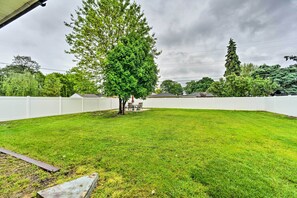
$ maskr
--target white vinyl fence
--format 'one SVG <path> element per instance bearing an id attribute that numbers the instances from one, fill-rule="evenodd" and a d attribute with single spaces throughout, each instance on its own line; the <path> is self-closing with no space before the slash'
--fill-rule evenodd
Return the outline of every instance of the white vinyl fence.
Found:
<path id="1" fill-rule="evenodd" d="M 0 121 L 16 120 L 21 119 L 70 114 L 116 109 L 118 108 L 118 98 L 77 98 L 47 97 L 0 97 Z M 172 108 L 195 109 L 205 109 L 228 110 L 266 111 L 276 113 L 297 117 L 297 96 L 285 96 L 281 97 L 263 97 L 219 98 L 149 98 L 143 101 L 141 100 L 135 100 L 135 103 L 143 102 L 144 108 Z"/>
<path id="2" fill-rule="evenodd" d="M 0 97 L 0 121 L 16 120 L 21 119 L 51 116 L 77 113 L 97 111 L 116 109 L 118 106 L 118 98 L 73 98 L 51 97 Z"/>
<path id="3" fill-rule="evenodd" d="M 279 97 L 243 97 L 221 98 L 149 98 L 144 101 L 144 107 L 149 108 L 172 108 L 195 109 L 204 109 L 227 110 L 237 110 L 260 111 L 265 111 L 297 117 L 297 96 L 283 96 Z"/>

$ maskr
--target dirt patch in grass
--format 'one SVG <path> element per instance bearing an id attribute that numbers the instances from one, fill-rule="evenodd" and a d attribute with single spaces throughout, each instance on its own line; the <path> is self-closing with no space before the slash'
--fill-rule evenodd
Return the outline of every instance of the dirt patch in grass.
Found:
<path id="1" fill-rule="evenodd" d="M 47 187 L 56 180 L 55 179 L 54 176 L 42 170 L 35 166 L 18 159 L 12 157 L 4 154 L 0 153 L 0 185 L 2 189 L 1 197 L 7 198 L 22 197 L 31 197 L 36 195 L 36 192 Z"/>

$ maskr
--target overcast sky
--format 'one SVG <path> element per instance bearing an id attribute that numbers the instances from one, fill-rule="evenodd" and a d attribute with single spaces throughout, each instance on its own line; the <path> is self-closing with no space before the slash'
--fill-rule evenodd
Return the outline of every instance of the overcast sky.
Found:
<path id="1" fill-rule="evenodd" d="M 241 62 L 247 63 L 251 62 L 257 64 L 280 64 L 285 67 L 294 62 L 286 62 L 283 57 L 287 55 L 297 55 L 297 0 L 137 0 L 144 12 L 158 39 L 157 46 L 163 53 L 157 60 L 160 70 L 161 80 L 172 79 L 184 83 L 190 80 L 198 80 L 204 76 L 208 76 L 218 80 L 223 74 L 226 51 L 226 47 L 231 37 L 236 41 Z M 48 0 L 46 7 L 39 7 L 0 30 L 0 68 L 6 65 L 1 63 L 10 63 L 14 55 L 23 55 L 30 56 L 45 68 L 61 71 L 67 70 L 76 65 L 72 62 L 73 56 L 64 53 L 69 47 L 65 40 L 65 35 L 70 30 L 64 26 L 63 21 L 69 21 L 70 13 L 74 13 L 75 8 L 81 5 L 81 0 Z M 41 70 L 45 73 L 52 72 L 48 70 Z"/>

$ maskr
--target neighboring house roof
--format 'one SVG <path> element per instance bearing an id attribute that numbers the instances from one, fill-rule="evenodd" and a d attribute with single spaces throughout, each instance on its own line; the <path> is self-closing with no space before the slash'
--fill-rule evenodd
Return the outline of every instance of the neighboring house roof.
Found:
<path id="1" fill-rule="evenodd" d="M 83 96 L 79 94 L 76 93 L 71 96 L 69 97 L 72 98 L 83 98 Z"/>
<path id="2" fill-rule="evenodd" d="M 175 94 L 165 93 L 160 93 L 162 94 L 152 95 L 148 97 L 151 98 L 176 98 L 179 96 L 173 95 Z"/>
<path id="3" fill-rule="evenodd" d="M 40 5 L 43 6 L 47 5 L 44 3 L 48 0 L 2 0 L 0 4 L 0 28 L 1 28 L 20 17 L 33 9 Z"/>
<path id="4" fill-rule="evenodd" d="M 72 98 L 101 98 L 105 96 L 102 94 L 85 94 L 83 95 L 76 93 L 71 96 L 69 97 Z"/>
<path id="5" fill-rule="evenodd" d="M 70 98 L 100 98 L 105 96 L 102 94 L 85 94 L 83 95 L 75 93 L 75 95 L 74 93 L 71 97 L 70 95 Z"/>
<path id="6" fill-rule="evenodd" d="M 83 97 L 88 98 L 97 98 L 99 97 L 95 94 L 84 94 Z"/>
<path id="7" fill-rule="evenodd" d="M 208 93 L 206 92 L 204 97 L 214 97 L 216 96 L 211 93 Z"/>
<path id="8" fill-rule="evenodd" d="M 99 98 L 104 96 L 101 94 L 84 94 L 83 97 L 88 98 Z"/>
<path id="9" fill-rule="evenodd" d="M 204 97 L 214 97 L 214 95 L 210 93 L 204 92 L 197 92 L 190 94 L 189 94 L 181 97 L 187 98 L 191 98 Z"/>

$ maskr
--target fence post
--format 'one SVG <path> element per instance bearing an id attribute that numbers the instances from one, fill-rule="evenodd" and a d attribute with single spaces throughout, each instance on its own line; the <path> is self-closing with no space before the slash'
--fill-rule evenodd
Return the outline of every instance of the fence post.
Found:
<path id="1" fill-rule="evenodd" d="M 59 96 L 59 115 L 62 115 L 62 98 L 63 97 Z"/>
<path id="2" fill-rule="evenodd" d="M 27 96 L 26 99 L 26 117 L 29 118 L 31 117 L 31 110 L 30 112 L 31 107 L 31 103 L 30 99 L 31 101 L 30 96 Z"/>
<path id="3" fill-rule="evenodd" d="M 82 112 L 84 112 L 84 98 L 82 98 Z"/>

